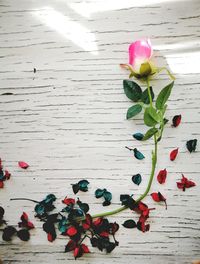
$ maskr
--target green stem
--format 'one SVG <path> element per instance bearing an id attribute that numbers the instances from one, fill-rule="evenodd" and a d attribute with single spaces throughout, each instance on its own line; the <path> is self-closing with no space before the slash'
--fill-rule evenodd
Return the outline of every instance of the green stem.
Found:
<path id="1" fill-rule="evenodd" d="M 145 198 L 148 194 L 150 190 L 154 176 L 157 162 L 157 144 L 158 146 L 156 135 L 154 135 L 154 150 L 152 153 L 152 167 L 150 176 L 149 181 L 147 187 L 145 191 L 136 201 L 136 203 L 137 203 Z M 125 206 L 123 206 L 121 207 L 111 211 L 97 214 L 93 215 L 92 214 L 92 218 L 95 218 L 109 216 L 116 214 L 127 209 L 129 207 Z M 152 98 L 151 94 L 150 89 L 149 79 L 147 78 L 146 82 L 147 82 L 148 93 L 149 97 L 150 105 L 151 107 L 153 105 Z"/>

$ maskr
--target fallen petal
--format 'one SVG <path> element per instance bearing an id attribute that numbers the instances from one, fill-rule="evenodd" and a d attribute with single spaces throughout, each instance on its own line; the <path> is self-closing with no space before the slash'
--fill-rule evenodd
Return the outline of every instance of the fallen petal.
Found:
<path id="1" fill-rule="evenodd" d="M 170 154 L 170 160 L 173 161 L 176 159 L 178 152 L 178 148 L 177 148 L 173 150 L 172 150 Z"/>
<path id="2" fill-rule="evenodd" d="M 22 161 L 19 161 L 18 164 L 20 168 L 27 169 L 29 166 L 26 162 Z"/>
<path id="3" fill-rule="evenodd" d="M 160 170 L 160 171 L 157 176 L 157 179 L 160 184 L 161 184 L 165 183 L 167 175 L 167 171 L 165 168 L 164 170 Z"/>
<path id="4" fill-rule="evenodd" d="M 196 149 L 197 143 L 197 139 L 192 139 L 194 140 L 190 140 L 186 142 L 186 146 L 188 150 L 190 153 L 195 151 Z"/>
<path id="5" fill-rule="evenodd" d="M 179 125 L 181 121 L 182 116 L 180 115 L 175 115 L 172 120 L 172 126 L 175 127 L 179 126 Z"/>

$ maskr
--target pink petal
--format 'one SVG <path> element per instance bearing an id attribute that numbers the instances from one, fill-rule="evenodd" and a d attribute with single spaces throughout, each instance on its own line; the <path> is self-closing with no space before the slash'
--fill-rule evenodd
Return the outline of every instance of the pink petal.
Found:
<path id="1" fill-rule="evenodd" d="M 27 169 L 29 166 L 26 162 L 20 161 L 18 163 L 19 167 L 24 168 L 22 169 Z"/>
<path id="2" fill-rule="evenodd" d="M 134 65 L 136 59 L 141 58 L 145 61 L 151 58 L 153 52 L 151 43 L 149 39 L 145 40 L 139 40 L 133 43 L 129 46 L 129 64 Z"/>

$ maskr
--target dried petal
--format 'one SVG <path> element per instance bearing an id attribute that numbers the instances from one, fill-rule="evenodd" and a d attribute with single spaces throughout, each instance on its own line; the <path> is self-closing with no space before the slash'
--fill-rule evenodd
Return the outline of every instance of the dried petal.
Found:
<path id="1" fill-rule="evenodd" d="M 134 183 L 139 186 L 142 180 L 141 174 L 135 174 L 137 175 L 133 175 L 132 178 L 133 183 Z"/>
<path id="2" fill-rule="evenodd" d="M 188 150 L 190 153 L 195 151 L 196 149 L 197 143 L 197 139 L 192 139 L 194 140 L 190 140 L 186 142 L 186 146 Z"/>
<path id="3" fill-rule="evenodd" d="M 137 225 L 135 221 L 131 219 L 127 220 L 122 224 L 125 228 L 127 228 L 131 229 L 136 227 Z"/>
<path id="4" fill-rule="evenodd" d="M 84 253 L 90 253 L 90 251 L 87 245 L 83 244 L 81 244 L 81 247 Z"/>
<path id="5" fill-rule="evenodd" d="M 27 169 L 29 166 L 26 162 L 22 161 L 19 161 L 18 164 L 20 168 Z"/>
<path id="6" fill-rule="evenodd" d="M 177 182 L 177 186 L 178 188 L 183 190 L 184 192 L 186 188 L 190 188 L 196 186 L 196 184 L 192 181 L 188 180 L 182 173 L 182 178 L 180 182 Z"/>
<path id="7" fill-rule="evenodd" d="M 175 127 L 179 126 L 179 125 L 181 121 L 182 116 L 180 115 L 175 115 L 172 120 L 172 126 Z"/>
<path id="8" fill-rule="evenodd" d="M 137 140 L 141 141 L 143 139 L 144 135 L 143 134 L 138 132 L 138 133 L 133 134 L 133 137 Z"/>
<path id="9" fill-rule="evenodd" d="M 67 231 L 67 235 L 71 237 L 72 236 L 76 235 L 78 231 L 77 230 L 76 228 L 72 226 L 73 227 L 70 227 Z"/>
<path id="10" fill-rule="evenodd" d="M 30 238 L 30 234 L 28 230 L 26 229 L 22 229 L 17 232 L 17 236 L 23 241 L 28 241 Z"/>
<path id="11" fill-rule="evenodd" d="M 170 154 L 170 160 L 173 161 L 176 159 L 178 152 L 178 148 L 177 148 L 173 150 L 172 150 Z"/>
<path id="12" fill-rule="evenodd" d="M 134 148 L 133 151 L 134 151 L 134 155 L 136 159 L 141 160 L 145 158 L 143 154 L 139 151 L 138 152 L 137 148 Z"/>
<path id="13" fill-rule="evenodd" d="M 70 240 L 65 247 L 65 252 L 67 252 L 71 251 L 75 249 L 76 245 L 75 241 L 71 240 Z"/>
<path id="14" fill-rule="evenodd" d="M 159 192 L 157 193 L 152 193 L 151 196 L 152 198 L 155 202 L 159 202 L 164 201 L 166 208 L 167 210 L 166 198 Z"/>
<path id="15" fill-rule="evenodd" d="M 71 198 L 64 197 L 66 198 L 63 200 L 62 199 L 62 203 L 67 204 L 65 205 L 69 205 L 73 204 L 74 205 L 75 203 L 75 199 Z"/>
<path id="16" fill-rule="evenodd" d="M 161 184 L 165 183 L 167 175 L 167 171 L 165 168 L 164 170 L 160 170 L 160 171 L 157 176 L 157 179 L 160 184 Z"/>

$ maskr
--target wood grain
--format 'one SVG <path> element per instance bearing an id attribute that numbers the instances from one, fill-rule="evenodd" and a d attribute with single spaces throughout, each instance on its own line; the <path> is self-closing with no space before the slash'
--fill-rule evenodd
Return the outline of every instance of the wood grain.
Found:
<path id="1" fill-rule="evenodd" d="M 37 227 L 32 233 L 31 242 L 23 243 L 16 239 L 10 244 L 0 241 L 0 258 L 5 263 L 74 263 L 73 255 L 62 253 L 67 239 L 59 238 L 53 245 L 47 242 L 45 233 L 41 229 L 41 222 L 34 219 L 33 204 L 25 201 L 10 202 L 9 199 L 22 196 L 40 200 L 48 193 L 55 193 L 60 200 L 66 195 L 72 195 L 71 183 L 84 178 L 90 181 L 89 192 L 79 194 L 81 199 L 90 203 L 92 214 L 105 210 L 101 205 L 101 201 L 95 199 L 93 194 L 96 188 L 105 187 L 113 193 L 113 203 L 109 208 L 116 208 L 119 204 L 119 194 L 124 193 L 133 193 L 136 197 L 146 189 L 151 164 L 150 155 L 153 142 L 141 143 L 133 140 L 132 133 L 145 131 L 141 115 L 134 121 L 127 121 L 125 117 L 127 108 L 132 104 L 123 94 L 122 80 L 127 78 L 127 73 L 119 68 L 118 64 L 127 62 L 127 48 L 129 43 L 141 37 L 150 37 L 155 48 L 155 60 L 157 64 L 171 68 L 176 76 L 176 84 L 169 102 L 167 113 L 169 120 L 176 114 L 183 114 L 182 125 L 175 129 L 168 124 L 159 148 L 159 158 L 157 170 L 168 168 L 168 182 L 162 187 L 154 180 L 152 191 L 160 191 L 167 197 L 168 207 L 167 212 L 162 205 L 157 205 L 150 218 L 151 230 L 144 234 L 136 230 L 128 230 L 121 227 L 117 235 L 120 245 L 111 255 L 94 251 L 81 259 L 82 263 L 98 264 L 102 263 L 167 264 L 185 264 L 200 259 L 200 211 L 199 206 L 200 194 L 199 190 L 200 178 L 199 145 L 195 153 L 189 154 L 185 146 L 186 141 L 193 138 L 199 139 L 200 127 L 200 92 L 199 47 L 200 1 L 186 1 L 132 1 L 92 0 L 84 2 L 80 1 L 44 0 L 45 1 L 0 0 L 0 81 L 1 151 L 0 155 L 6 168 L 11 171 L 12 177 L 0 192 L 0 204 L 6 208 L 6 217 L 10 224 L 16 224 L 22 212 L 26 211 Z M 176 188 L 176 180 L 181 179 L 181 173 L 195 181 L 198 186 L 183 193 Z M 139 147 L 146 157 L 145 161 L 136 161 L 124 146 Z M 163 85 L 169 82 L 168 76 L 163 72 L 152 84 L 156 94 Z M 131 217 L 136 218 L 131 212 L 127 211 L 113 217 L 120 223 Z M 175 162 L 169 162 L 169 151 L 178 146 L 180 154 Z M 131 175 L 141 173 L 143 180 L 138 189 L 131 181 Z M 23 172 L 17 165 L 18 160 L 24 160 L 30 164 L 30 168 Z M 144 200 L 151 206 L 156 206 L 149 197 Z M 59 20 L 63 26 L 58 25 Z"/>

